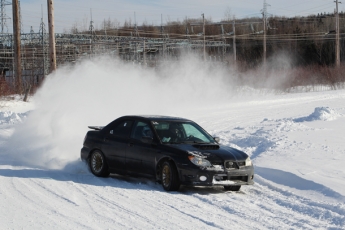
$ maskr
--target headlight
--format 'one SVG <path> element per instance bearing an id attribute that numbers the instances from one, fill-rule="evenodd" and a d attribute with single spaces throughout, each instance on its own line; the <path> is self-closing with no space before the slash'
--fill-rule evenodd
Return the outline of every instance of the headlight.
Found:
<path id="1" fill-rule="evenodd" d="M 248 157 L 245 162 L 246 167 L 247 166 L 251 166 L 252 165 L 252 161 L 251 161 L 250 157 Z"/>
<path id="2" fill-rule="evenodd" d="M 207 160 L 201 157 L 195 156 L 191 155 L 193 156 L 188 156 L 188 159 L 194 164 L 201 167 L 208 167 L 212 166 L 210 162 Z"/>

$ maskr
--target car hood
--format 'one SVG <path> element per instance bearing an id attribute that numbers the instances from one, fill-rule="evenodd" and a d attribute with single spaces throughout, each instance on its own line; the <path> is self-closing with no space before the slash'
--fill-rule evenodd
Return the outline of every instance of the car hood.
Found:
<path id="1" fill-rule="evenodd" d="M 177 144 L 173 147 L 182 150 L 187 151 L 192 154 L 202 156 L 212 162 L 225 161 L 229 160 L 232 161 L 245 161 L 248 156 L 247 154 L 237 149 L 226 146 L 215 144 L 192 144 L 194 145 L 186 144 Z"/>

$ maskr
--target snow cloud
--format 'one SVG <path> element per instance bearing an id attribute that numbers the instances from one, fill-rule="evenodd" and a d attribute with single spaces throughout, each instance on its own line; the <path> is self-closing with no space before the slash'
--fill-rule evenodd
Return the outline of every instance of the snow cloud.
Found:
<path id="1" fill-rule="evenodd" d="M 205 63 L 193 56 L 189 56 L 177 61 L 171 61 L 157 69 L 141 67 L 132 63 L 126 63 L 110 57 L 99 57 L 92 60 L 84 60 L 72 66 L 67 66 L 60 68 L 54 73 L 48 76 L 44 84 L 34 97 L 36 109 L 30 113 L 25 122 L 18 126 L 5 147 L 6 151 L 22 163 L 40 167 L 57 169 L 62 168 L 66 165 L 79 159 L 83 138 L 88 130 L 87 125 L 104 125 L 121 116 L 131 114 L 152 114 L 184 116 L 187 111 L 196 110 L 201 107 L 210 106 L 220 101 L 228 101 L 231 97 L 232 87 L 231 74 L 218 66 L 209 63 Z"/>
<path id="2" fill-rule="evenodd" d="M 264 77 L 259 71 L 252 76 L 248 74 L 241 74 L 230 67 L 225 67 L 216 62 L 205 62 L 196 56 L 187 54 L 176 60 L 170 60 L 154 68 L 149 68 L 128 62 L 124 62 L 113 57 L 105 56 L 82 60 L 74 64 L 61 67 L 54 73 L 48 76 L 43 85 L 34 98 L 36 109 L 30 113 L 25 122 L 17 127 L 13 135 L 7 143 L 6 152 L 21 162 L 45 168 L 61 168 L 79 159 L 83 139 L 90 125 L 103 126 L 123 115 L 137 115 L 150 114 L 177 116 L 193 119 L 191 115 L 211 111 L 215 107 L 240 101 L 246 101 L 245 95 L 256 95 L 255 90 L 251 91 L 245 89 L 252 89 L 247 86 L 238 91 L 238 86 L 248 85 L 253 86 L 255 82 L 259 82 L 259 87 L 276 87 L 285 81 L 286 77 Z M 276 58 L 269 67 L 276 66 L 276 69 L 285 71 L 289 59 L 283 55 L 282 59 Z M 277 71 L 277 75 L 283 73 Z"/>

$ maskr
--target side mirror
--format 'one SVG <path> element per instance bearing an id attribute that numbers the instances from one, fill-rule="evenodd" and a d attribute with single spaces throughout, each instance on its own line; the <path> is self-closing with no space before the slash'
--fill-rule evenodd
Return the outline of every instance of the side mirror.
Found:
<path id="1" fill-rule="evenodd" d="M 218 144 L 220 142 L 220 138 L 218 137 L 213 137 L 213 138 Z"/>
<path id="2" fill-rule="evenodd" d="M 147 144 L 151 144 L 153 142 L 153 138 L 151 137 L 149 137 L 143 136 L 141 139 L 142 142 Z"/>
<path id="3" fill-rule="evenodd" d="M 110 130 L 110 134 L 113 134 L 113 130 Z"/>

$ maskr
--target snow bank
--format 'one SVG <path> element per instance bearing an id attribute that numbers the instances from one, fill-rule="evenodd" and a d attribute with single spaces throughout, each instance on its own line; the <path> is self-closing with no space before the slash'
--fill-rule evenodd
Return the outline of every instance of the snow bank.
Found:
<path id="1" fill-rule="evenodd" d="M 324 121 L 329 121 L 334 120 L 341 116 L 339 113 L 332 109 L 328 107 L 316 107 L 313 113 L 306 117 L 304 117 L 293 119 L 294 122 L 298 122 L 313 121 L 319 120 Z"/>
<path id="2" fill-rule="evenodd" d="M 219 131 L 212 134 L 221 138 L 222 144 L 229 145 L 227 146 L 238 148 L 250 155 L 254 159 L 267 152 L 271 152 L 282 147 L 286 148 L 285 146 L 289 141 L 288 133 L 303 133 L 305 134 L 310 132 L 313 133 L 321 129 L 308 126 L 302 123 L 306 121 L 310 122 L 315 121 L 330 121 L 335 120 L 343 115 L 335 110 L 328 107 L 316 107 L 313 113 L 305 117 L 296 118 L 296 119 L 290 117 L 277 119 L 264 118 L 260 123 L 254 126 L 244 127 L 235 126 L 230 132 L 229 130 Z M 294 146 L 294 143 L 290 144 Z"/>

